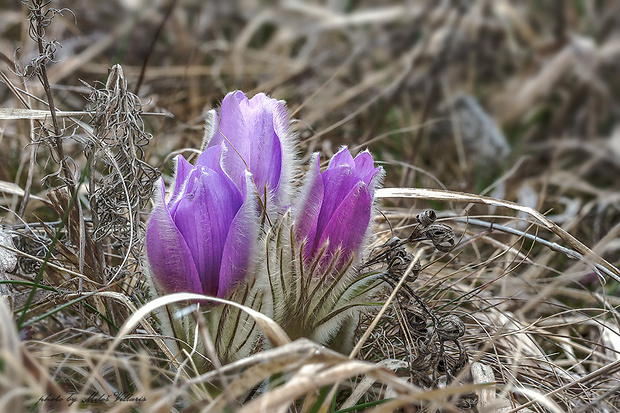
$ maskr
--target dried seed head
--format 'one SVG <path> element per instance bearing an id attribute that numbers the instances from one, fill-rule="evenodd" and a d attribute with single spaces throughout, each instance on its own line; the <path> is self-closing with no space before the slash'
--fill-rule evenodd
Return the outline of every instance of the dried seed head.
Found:
<path id="1" fill-rule="evenodd" d="M 425 231 L 427 227 L 433 224 L 436 220 L 437 216 L 434 210 L 428 209 L 415 216 L 415 222 L 417 222 L 417 226 L 415 224 L 412 232 L 407 239 L 405 243 L 412 243 L 420 241 L 425 238 Z"/>
<path id="2" fill-rule="evenodd" d="M 401 304 L 401 306 L 406 316 L 409 325 L 412 329 L 416 331 L 421 332 L 425 330 L 428 323 L 428 319 L 427 314 L 424 309 L 417 305 L 411 302 L 407 303 Z"/>
<path id="3" fill-rule="evenodd" d="M 417 215 L 416 215 L 415 219 L 421 226 L 426 227 L 432 224 L 436 221 L 437 216 L 435 211 L 431 209 L 427 209 L 421 213 Z"/>
<path id="4" fill-rule="evenodd" d="M 402 243 L 400 238 L 393 236 L 383 244 L 372 249 L 369 259 L 365 262 L 363 266 L 366 267 L 376 264 L 381 263 L 390 262 L 394 255 L 396 251 Z"/>
<path id="5" fill-rule="evenodd" d="M 470 393 L 463 395 L 457 400 L 456 405 L 459 409 L 467 410 L 468 409 L 472 409 L 476 407 L 478 403 L 478 396 L 474 393 Z"/>
<path id="6" fill-rule="evenodd" d="M 116 268 L 114 278 L 127 271 L 134 274 L 143 251 L 144 239 L 140 211 L 147 205 L 153 193 L 154 184 L 160 173 L 146 162 L 144 148 L 150 141 L 151 135 L 145 131 L 139 98 L 127 90 L 127 82 L 120 65 L 115 65 L 110 72 L 104 89 L 91 88 L 91 94 L 88 99 L 88 109 L 91 114 L 93 130 L 85 150 L 88 158 L 90 174 L 89 180 L 90 202 L 93 219 L 93 240 L 98 243 L 110 236 L 112 248 L 117 248 L 127 259 L 123 261 L 122 267 Z M 100 169 L 103 174 L 93 173 Z"/>
<path id="7" fill-rule="evenodd" d="M 413 255 L 409 253 L 406 253 L 403 248 L 402 253 L 395 256 L 389 261 L 388 271 L 389 275 L 394 278 L 399 279 L 403 276 L 413 260 Z M 416 280 L 421 269 L 421 265 L 419 261 L 416 261 L 412 269 L 407 276 L 405 282 L 413 282 Z"/>
<path id="8" fill-rule="evenodd" d="M 451 340 L 456 340 L 461 337 L 465 334 L 465 327 L 463 323 L 458 316 L 454 315 L 448 315 L 441 320 L 437 325 L 437 332 L 440 340 L 444 341 Z"/>
<path id="9" fill-rule="evenodd" d="M 424 232 L 426 238 L 432 241 L 434 245 L 439 251 L 443 252 L 447 252 L 451 251 L 454 247 L 456 243 L 456 238 L 454 232 L 452 228 L 444 224 L 436 223 L 429 226 Z"/>
<path id="10" fill-rule="evenodd" d="M 411 360 L 410 365 L 410 369 L 413 371 L 424 372 L 428 374 L 428 370 L 434 370 L 433 367 L 437 365 L 439 354 L 436 348 L 430 346 L 424 345 L 423 341 L 418 341 L 417 354 L 415 358 Z M 424 381 L 426 381 L 427 385 L 432 385 L 432 380 L 427 376 Z"/>

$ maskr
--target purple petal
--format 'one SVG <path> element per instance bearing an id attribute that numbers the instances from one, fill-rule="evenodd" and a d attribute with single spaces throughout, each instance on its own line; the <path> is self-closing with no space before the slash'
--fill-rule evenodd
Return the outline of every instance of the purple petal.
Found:
<path id="1" fill-rule="evenodd" d="M 327 224 L 336 210 L 342 202 L 344 198 L 360 180 L 353 168 L 347 165 L 343 165 L 336 167 L 330 166 L 322 175 L 325 188 L 325 194 L 322 205 L 320 214 L 318 219 L 317 234 L 322 234 L 325 230 Z M 315 244 L 315 250 L 319 248 L 319 244 Z"/>
<path id="2" fill-rule="evenodd" d="M 241 108 L 240 103 L 247 100 L 242 91 L 235 91 L 227 94 L 223 100 L 220 111 L 219 124 L 219 128 L 208 144 L 209 147 L 218 146 L 223 142 L 228 149 L 228 153 L 223 162 L 225 169 L 236 184 L 239 185 L 244 179 L 244 172 L 250 164 L 250 133 Z"/>
<path id="3" fill-rule="evenodd" d="M 220 143 L 216 145 L 210 146 L 204 150 L 202 154 L 201 153 L 196 162 L 196 167 L 202 166 L 203 167 L 214 170 L 218 172 L 222 171 L 221 162 L 222 164 L 222 152 L 226 151 L 224 143 Z"/>
<path id="4" fill-rule="evenodd" d="M 343 146 L 331 159 L 328 166 L 328 169 L 333 168 L 340 166 L 346 166 L 355 167 L 355 162 L 348 149 L 346 146 Z"/>
<path id="5" fill-rule="evenodd" d="M 253 192 L 248 191 L 241 207 L 234 218 L 230 226 L 223 251 L 219 280 L 219 285 L 217 293 L 217 297 L 225 297 L 231 289 L 245 278 L 252 263 L 253 254 L 252 250 L 259 233 L 259 219 L 256 202 Z M 251 185 L 251 174 L 246 173 L 246 179 Z"/>
<path id="6" fill-rule="evenodd" d="M 224 143 L 229 149 L 228 153 L 223 162 L 225 170 L 229 173 L 234 182 L 240 187 L 245 183 L 244 171 L 249 169 L 253 175 L 253 181 L 259 194 L 264 194 L 266 186 L 271 193 L 277 192 L 280 184 L 282 170 L 283 152 L 280 134 L 285 134 L 287 121 L 286 108 L 282 103 L 261 93 L 249 99 L 240 91 L 228 93 L 221 104 L 220 114 L 219 129 L 207 145 L 211 147 Z"/>
<path id="7" fill-rule="evenodd" d="M 361 245 L 365 236 L 370 221 L 372 206 L 372 195 L 367 185 L 363 182 L 359 182 L 346 196 L 330 218 L 322 233 L 317 245 L 320 247 L 329 239 L 329 244 L 326 256 L 330 256 L 334 254 L 337 248 L 341 245 L 343 252 L 342 260 L 348 259 L 352 253 L 357 252 Z"/>
<path id="8" fill-rule="evenodd" d="M 296 237 L 296 241 L 300 243 L 307 238 L 306 255 L 308 257 L 314 254 L 313 246 L 317 231 L 317 226 L 320 213 L 324 198 L 324 188 L 323 179 L 320 172 L 320 158 L 318 153 L 313 155 L 310 165 L 311 165 L 301 191 L 299 206 L 295 209 Z"/>
<path id="9" fill-rule="evenodd" d="M 288 118 L 285 101 L 281 101 L 274 99 L 263 93 L 259 93 L 249 100 L 250 106 L 263 106 L 268 112 L 273 114 L 274 131 L 281 140 L 288 131 Z"/>
<path id="10" fill-rule="evenodd" d="M 173 222 L 169 211 L 164 200 L 165 192 L 162 179 L 161 190 L 161 197 L 154 208 L 147 226 L 146 237 L 146 247 L 151 269 L 155 278 L 168 293 L 181 292 L 203 293 L 198 273 L 190 252 L 189 248 L 182 235 Z"/>
<path id="11" fill-rule="evenodd" d="M 212 295 L 217 295 L 222 254 L 230 226 L 243 201 L 237 188 L 228 176 L 220 174 L 213 170 L 204 167 L 200 167 L 191 173 L 186 186 L 186 190 L 178 204 L 174 221 L 190 249 L 205 294 Z"/>
<path id="12" fill-rule="evenodd" d="M 374 176 L 382 169 L 379 167 L 374 168 L 374 163 L 373 159 L 371 155 L 368 151 L 364 151 L 356 156 L 355 161 L 354 159 L 355 164 L 356 172 L 365 183 L 369 186 Z"/>
<path id="13" fill-rule="evenodd" d="M 283 123 L 282 118 L 286 119 L 286 112 L 284 107 L 281 103 L 262 94 L 258 94 L 251 99 L 240 102 L 240 106 L 248 129 L 250 142 L 249 164 L 259 195 L 265 193 L 265 186 L 270 192 L 277 191 L 279 185 L 282 166 L 282 146 L 276 130 L 276 123 Z"/>
<path id="14" fill-rule="evenodd" d="M 178 155 L 175 159 L 176 163 L 175 185 L 171 196 L 168 202 L 168 206 L 171 215 L 174 215 L 178 202 L 180 199 L 181 195 L 184 190 L 185 184 L 190 173 L 194 168 L 182 155 Z"/>
<path id="15" fill-rule="evenodd" d="M 207 148 L 199 157 L 196 166 L 203 166 L 215 171 L 220 175 L 229 177 L 236 186 L 244 197 L 245 195 L 247 187 L 245 179 L 240 183 L 235 181 L 223 170 L 222 165 L 228 155 L 228 149 L 224 143 L 220 143 L 219 145 Z"/>

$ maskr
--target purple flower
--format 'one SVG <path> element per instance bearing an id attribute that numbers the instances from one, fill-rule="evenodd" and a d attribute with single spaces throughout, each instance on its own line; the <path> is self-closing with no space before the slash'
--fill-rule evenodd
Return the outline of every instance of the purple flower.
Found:
<path id="1" fill-rule="evenodd" d="M 346 147 L 343 147 L 331 160 L 327 169 L 320 173 L 320 157 L 316 153 L 312 160 L 308 176 L 302 190 L 301 203 L 295 207 L 296 241 L 301 243 L 305 238 L 304 258 L 309 261 L 315 259 L 320 249 L 329 241 L 323 257 L 328 258 L 333 256 L 338 248 L 342 249 L 341 262 L 348 259 L 362 247 L 370 222 L 375 186 L 377 186 L 383 175 L 381 167 L 374 167 L 372 156 L 367 151 L 360 153 L 354 160 Z"/>
<path id="2" fill-rule="evenodd" d="M 294 140 L 288 129 L 288 118 L 284 102 L 273 99 L 260 92 L 249 100 L 241 90 L 227 94 L 222 103 L 219 120 L 214 116 L 211 125 L 208 121 L 205 135 L 209 147 L 217 146 L 223 143 L 228 149 L 227 157 L 223 160 L 223 168 L 240 188 L 244 183 L 246 169 L 253 174 L 253 184 L 263 203 L 267 200 L 269 206 L 274 205 L 281 207 L 289 203 L 290 184 L 294 154 Z"/>
<path id="3" fill-rule="evenodd" d="M 148 224 L 146 236 L 147 254 L 153 274 L 166 292 L 190 292 L 223 297 L 239 282 L 244 279 L 252 262 L 252 249 L 258 234 L 258 218 L 254 192 L 245 190 L 251 183 L 252 176 L 244 171 L 244 182 L 239 188 L 222 168 L 222 164 L 227 154 L 223 145 L 217 145 L 204 150 L 193 167 L 181 156 L 177 156 L 176 183 L 169 201 L 165 202 L 165 189 L 162 181 L 161 196 L 154 209 Z"/>

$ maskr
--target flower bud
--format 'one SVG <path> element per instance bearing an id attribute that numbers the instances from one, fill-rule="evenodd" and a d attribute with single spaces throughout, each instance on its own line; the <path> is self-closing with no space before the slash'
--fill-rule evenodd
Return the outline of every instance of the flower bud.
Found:
<path id="1" fill-rule="evenodd" d="M 338 249 L 340 252 L 340 262 L 344 262 L 358 252 L 364 241 L 370 222 L 375 188 L 383 175 L 381 167 L 374 167 L 372 156 L 366 151 L 361 153 L 354 159 L 345 146 L 331 159 L 328 168 L 321 173 L 318 153 L 313 157 L 307 179 L 302 189 L 300 204 L 295 206 L 296 242 L 305 240 L 304 257 L 308 262 L 318 258 L 322 261 L 332 258 Z M 322 257 L 318 257 L 323 249 L 325 250 Z"/>
<path id="2" fill-rule="evenodd" d="M 148 224 L 146 238 L 147 253 L 153 275 L 166 292 L 190 292 L 223 297 L 239 282 L 244 279 L 252 262 L 252 253 L 258 234 L 258 216 L 253 192 L 245 190 L 251 182 L 251 174 L 244 172 L 245 185 L 240 189 L 222 167 L 225 151 L 224 144 L 207 148 L 192 167 L 180 154 L 177 158 L 175 187 L 169 202 L 164 201 L 165 189 L 162 181 L 160 195 Z"/>
<path id="3" fill-rule="evenodd" d="M 271 98 L 261 92 L 249 100 L 241 90 L 227 94 L 222 103 L 219 113 L 219 120 L 215 115 L 211 125 L 207 124 L 206 132 L 207 148 L 224 144 L 229 151 L 223 162 L 223 168 L 239 188 L 244 185 L 245 171 L 250 171 L 253 176 L 253 186 L 261 199 L 261 203 L 271 209 L 272 205 L 279 211 L 290 202 L 289 196 L 294 157 L 294 139 L 289 130 L 289 123 L 285 103 Z"/>

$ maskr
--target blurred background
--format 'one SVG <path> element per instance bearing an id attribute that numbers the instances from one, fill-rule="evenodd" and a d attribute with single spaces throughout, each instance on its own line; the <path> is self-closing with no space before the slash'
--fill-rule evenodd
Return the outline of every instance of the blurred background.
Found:
<path id="1" fill-rule="evenodd" d="M 55 41 L 54 62 L 46 65 L 57 109 L 84 111 L 90 86 L 102 87 L 113 64 L 121 64 L 130 89 L 140 97 L 144 111 L 168 116 L 144 116 L 146 129 L 154 138 L 145 150 L 147 161 L 168 175 L 171 171 L 170 152 L 184 148 L 201 148 L 204 109 L 216 107 L 227 92 L 238 88 L 251 95 L 262 92 L 287 101 L 300 139 L 302 157 L 307 160 L 311 152 L 321 150 L 326 159 L 345 143 L 357 151 L 368 147 L 387 170 L 386 186 L 444 188 L 508 199 L 537 209 L 590 246 L 606 237 L 617 238 L 620 228 L 620 137 L 618 97 L 620 89 L 620 3 L 613 1 L 510 1 L 506 0 L 418 1 L 372 1 L 356 0 L 286 1 L 111 0 L 95 2 L 57 0 L 49 4 L 59 10 L 45 32 L 45 40 Z M 26 81 L 12 72 L 26 70 L 30 60 L 38 55 L 37 44 L 28 37 L 28 11 L 19 1 L 0 2 L 0 47 L 3 75 L 36 97 L 45 97 L 37 76 Z M 0 180 L 25 187 L 31 156 L 37 156 L 31 191 L 35 194 L 45 191 L 40 179 L 56 168 L 45 149 L 27 150 L 30 139 L 29 121 L 0 121 L 0 146 L 4 161 L 0 163 Z M 64 140 L 65 152 L 80 164 L 80 138 L 68 129 Z M 3 107 L 22 107 L 13 92 L 1 81 L 0 100 Z M 618 241 L 606 243 L 599 253 L 617 264 L 620 246 Z M 33 99 L 32 108 L 45 109 L 45 105 Z"/>
<path id="2" fill-rule="evenodd" d="M 513 201 L 539 211 L 596 253 L 583 256 L 563 246 L 586 252 L 574 239 L 510 208 L 408 199 L 382 199 L 376 219 L 379 245 L 393 235 L 406 239 L 421 209 L 434 208 L 440 221 L 453 227 L 460 245 L 445 255 L 422 245 L 422 270 L 412 289 L 440 317 L 456 315 L 466 323 L 462 343 L 473 358 L 493 368 L 495 375 L 480 382 L 497 381 L 506 405 L 535 400 L 537 390 L 560 404 L 556 411 L 612 411 L 618 404 L 620 349 L 618 318 L 620 283 L 599 278 L 591 264 L 603 259 L 620 266 L 620 4 L 611 0 L 379 0 L 265 1 L 137 0 L 49 0 L 38 23 L 30 25 L 28 6 L 46 1 L 0 1 L 0 246 L 15 245 L 19 258 L 0 247 L 0 298 L 11 298 L 15 313 L 6 313 L 1 326 L 9 326 L 19 310 L 35 327 L 21 330 L 19 340 L 44 337 L 50 342 L 80 343 L 88 331 L 107 334 L 98 344 L 97 358 L 116 328 L 136 312 L 135 308 L 151 298 L 143 288 L 143 225 L 151 209 L 152 186 L 159 172 L 170 184 L 174 155 L 196 156 L 202 145 L 205 110 L 218 107 L 226 93 L 240 88 L 249 96 L 262 92 L 287 102 L 304 164 L 316 150 L 326 160 L 345 144 L 355 153 L 368 148 L 387 173 L 384 186 L 443 189 Z M 411 346 L 400 340 L 385 317 L 360 355 L 367 360 L 411 357 Z M 101 297 L 91 299 L 92 307 L 69 306 L 76 294 L 102 287 L 123 297 L 123 304 Z M 89 175 L 84 185 L 75 185 L 79 208 L 67 208 L 72 191 L 59 186 Z M 47 104 L 50 93 L 58 110 L 75 112 L 52 125 Z M 49 351 L 41 340 L 28 349 L 48 363 Z M 30 293 L 35 276 L 53 293 Z M 68 372 L 69 381 L 78 389 L 87 374 Z M 136 94 L 142 104 L 135 112 L 129 91 Z M 110 69 L 119 63 L 124 76 L 115 68 L 106 89 Z M 533 390 L 520 397 L 514 386 Z M 50 364 L 55 381 L 61 368 Z M 61 218 L 71 211 L 66 230 Z M 42 112 L 12 111 L 28 107 Z M 47 268 L 39 263 L 53 255 Z M 110 311 L 94 310 L 104 303 Z"/>

